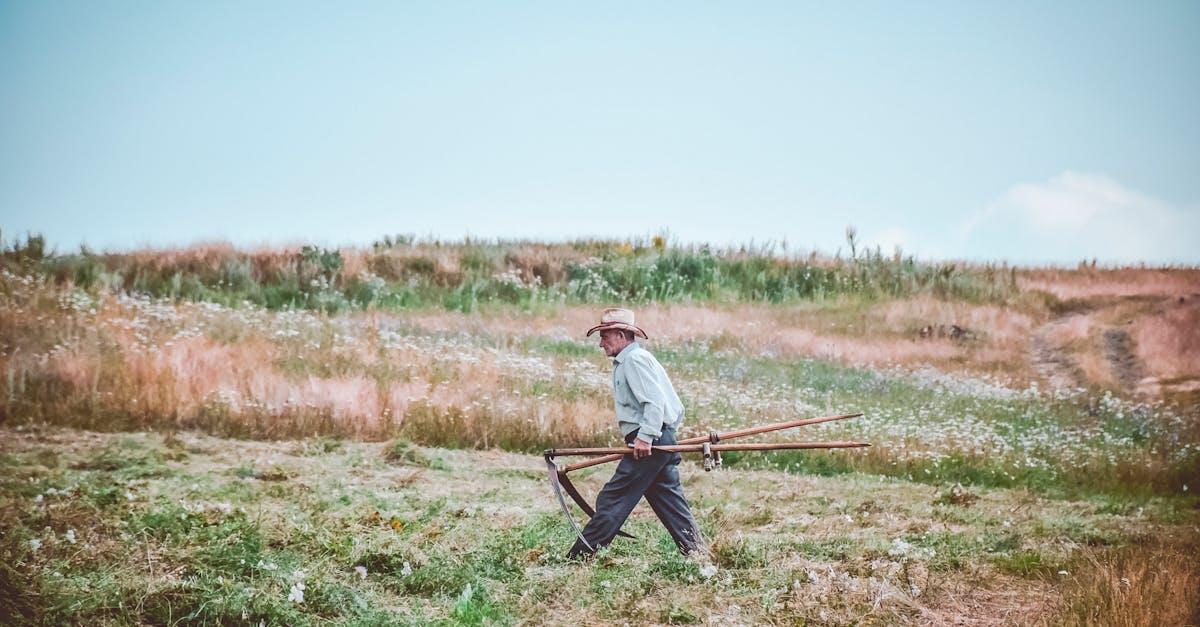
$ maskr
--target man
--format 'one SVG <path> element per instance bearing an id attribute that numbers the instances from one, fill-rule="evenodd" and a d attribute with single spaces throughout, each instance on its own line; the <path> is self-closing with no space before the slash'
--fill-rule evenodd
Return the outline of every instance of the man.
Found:
<path id="1" fill-rule="evenodd" d="M 582 531 L 583 539 L 577 539 L 567 556 L 573 558 L 589 556 L 612 541 L 639 500 L 644 496 L 683 554 L 689 554 L 702 546 L 698 528 L 682 491 L 677 467 L 681 460 L 680 454 L 653 450 L 651 446 L 676 444 L 675 432 L 683 420 L 683 406 L 661 364 L 636 341 L 637 336 L 648 340 L 646 333 L 634 324 L 633 311 L 611 307 L 603 312 L 601 323 L 588 331 L 587 336 L 600 332 L 599 345 L 614 362 L 613 381 L 614 404 L 618 425 L 626 443 L 633 445 L 633 454 L 624 456 L 613 476 L 598 495 L 594 515 Z"/>

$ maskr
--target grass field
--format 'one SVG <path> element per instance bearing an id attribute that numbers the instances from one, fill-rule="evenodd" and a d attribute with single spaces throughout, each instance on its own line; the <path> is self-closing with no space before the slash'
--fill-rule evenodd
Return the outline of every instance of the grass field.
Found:
<path id="1" fill-rule="evenodd" d="M 6 250 L 0 285 L 1 616 L 8 622 L 102 624 L 240 623 L 295 624 L 725 623 L 742 624 L 1197 624 L 1200 620 L 1200 498 L 1200 272 L 1190 268 L 1038 270 L 963 266 L 948 270 L 856 250 L 835 259 L 672 249 L 665 242 L 443 245 L 390 239 L 369 251 L 241 251 L 214 247 L 110 256 L 48 254 L 29 242 Z M 684 483 L 712 550 L 700 560 L 681 559 L 650 512 L 639 510 L 629 524 L 636 541 L 619 541 L 588 565 L 562 561 L 572 535 L 550 493 L 537 451 L 550 446 L 611 444 L 615 439 L 606 359 L 581 334 L 610 302 L 632 302 L 688 409 L 685 433 L 859 410 L 864 417 L 771 437 L 867 440 L 875 446 L 857 451 L 729 455 L 726 470 L 709 474 L 685 462 Z M 356 300 L 355 267 L 382 269 L 384 260 L 400 269 L 375 282 L 377 294 L 416 295 Z M 580 474 L 585 494 L 595 494 L 609 472 L 602 467 Z M 307 276 L 306 296 L 282 302 L 274 297 Z"/>

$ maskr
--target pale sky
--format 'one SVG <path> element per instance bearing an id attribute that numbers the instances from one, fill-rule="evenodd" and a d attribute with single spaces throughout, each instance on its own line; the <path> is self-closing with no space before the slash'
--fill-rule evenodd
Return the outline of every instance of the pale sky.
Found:
<path id="1" fill-rule="evenodd" d="M 897 244 L 925 259 L 964 258 L 1072 264 L 1080 260 L 1200 263 L 1200 25 L 1200 2 L 693 3 L 243 2 L 0 1 L 0 226 L 6 240 L 30 231 L 43 233 L 61 250 L 167 246 L 221 238 L 240 244 L 295 242 L 365 245 L 385 234 L 548 239 L 669 233 L 682 242 L 787 241 L 792 249 L 836 250 L 849 223 L 888 252 Z"/>

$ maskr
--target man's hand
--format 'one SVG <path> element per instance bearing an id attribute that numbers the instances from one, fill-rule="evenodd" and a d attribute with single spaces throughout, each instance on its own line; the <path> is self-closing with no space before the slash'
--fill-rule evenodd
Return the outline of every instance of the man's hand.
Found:
<path id="1" fill-rule="evenodd" d="M 651 444 L 639 438 L 634 440 L 634 451 L 633 455 L 636 460 L 651 456 L 652 452 Z"/>

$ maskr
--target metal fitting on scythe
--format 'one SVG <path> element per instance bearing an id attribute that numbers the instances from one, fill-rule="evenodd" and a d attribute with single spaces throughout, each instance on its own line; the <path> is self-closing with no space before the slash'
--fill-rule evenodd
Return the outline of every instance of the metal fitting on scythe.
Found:
<path id="1" fill-rule="evenodd" d="M 720 442 L 720 436 L 716 431 L 710 429 L 708 435 L 709 440 L 703 444 L 702 454 L 703 458 L 703 466 L 705 471 L 709 472 L 716 468 L 720 468 L 722 465 L 720 451 L 714 451 L 711 446 Z"/>

